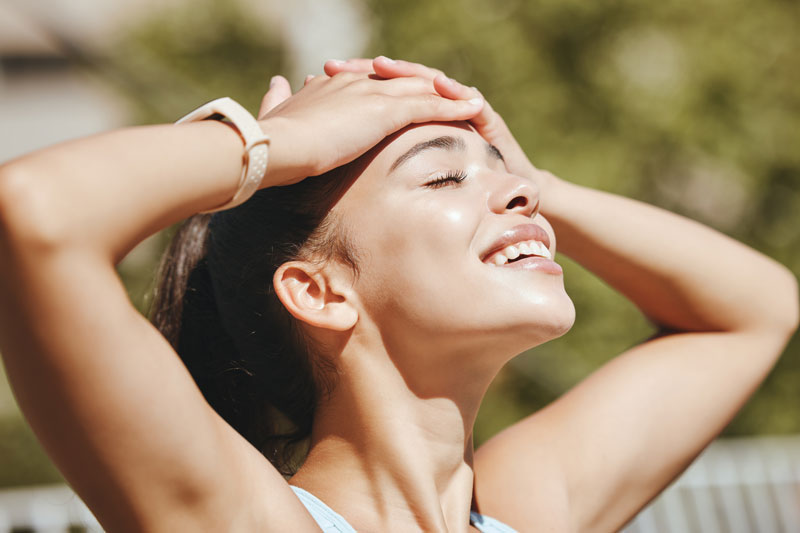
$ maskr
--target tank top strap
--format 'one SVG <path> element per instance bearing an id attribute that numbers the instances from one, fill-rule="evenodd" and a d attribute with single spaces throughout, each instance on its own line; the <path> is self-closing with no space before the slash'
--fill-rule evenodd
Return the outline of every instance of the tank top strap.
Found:
<path id="1" fill-rule="evenodd" d="M 519 533 L 509 526 L 493 518 L 471 511 L 470 514 L 470 524 L 483 533 Z"/>
<path id="2" fill-rule="evenodd" d="M 324 533 L 356 533 L 355 529 L 340 515 L 311 493 L 297 486 L 289 485 L 320 527 Z M 470 512 L 470 523 L 482 533 L 517 533 L 517 531 L 499 521 L 475 512 Z"/>
<path id="3" fill-rule="evenodd" d="M 292 489 L 320 527 L 324 533 L 356 533 L 355 529 L 340 515 L 315 496 L 302 488 L 296 486 L 290 485 Z"/>

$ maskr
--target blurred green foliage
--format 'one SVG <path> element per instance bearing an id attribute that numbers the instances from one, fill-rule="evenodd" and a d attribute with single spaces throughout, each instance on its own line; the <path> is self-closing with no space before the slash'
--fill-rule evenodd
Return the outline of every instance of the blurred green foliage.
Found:
<path id="1" fill-rule="evenodd" d="M 800 272 L 800 56 L 800 4 L 777 1 L 646 2 L 642 0 L 579 2 L 575 0 L 414 2 L 403 0 L 370 0 L 369 5 L 374 15 L 373 39 L 366 56 L 381 54 L 434 65 L 460 81 L 477 86 L 502 115 L 536 165 L 574 182 L 637 198 L 697 219 L 750 245 Z M 577 322 L 571 333 L 514 360 L 498 379 L 486 399 L 475 431 L 479 442 L 508 424 L 545 405 L 611 357 L 653 333 L 632 305 L 577 265 L 562 259 L 568 291 L 577 305 Z M 800 343 L 795 339 L 763 387 L 724 432 L 729 435 L 800 432 Z"/>
<path id="2" fill-rule="evenodd" d="M 62 482 L 63 479 L 57 469 L 52 465 L 41 446 L 24 420 L 18 416 L 2 416 L 0 420 L 0 488 L 7 487 Z"/>
<path id="3" fill-rule="evenodd" d="M 432 65 L 467 84 L 477 86 L 504 117 L 536 165 L 578 183 L 637 198 L 699 220 L 770 255 L 800 274 L 800 31 L 800 4 L 783 0 L 681 2 L 544 0 L 499 2 L 487 0 L 426 1 L 416 0 L 367 0 L 372 38 L 365 56 L 382 54 Z M 255 110 L 271 75 L 288 71 L 287 51 L 234 2 L 204 0 L 157 14 L 126 36 L 96 74 L 108 77 L 134 104 L 140 123 L 170 121 L 203 102 L 227 93 Z M 654 332 L 634 306 L 576 264 L 562 257 L 568 290 L 577 306 L 577 322 L 570 334 L 513 360 L 499 376 L 486 398 L 476 428 L 477 443 L 553 400 L 608 359 Z M 800 432 L 800 342 L 795 338 L 763 387 L 724 432 L 729 435 Z M 143 311 L 157 258 L 167 233 L 148 239 L 119 268 L 133 299 Z M 51 480 L 53 472 L 44 469 L 41 480 Z M 29 480 L 23 472 L 7 478 Z"/>

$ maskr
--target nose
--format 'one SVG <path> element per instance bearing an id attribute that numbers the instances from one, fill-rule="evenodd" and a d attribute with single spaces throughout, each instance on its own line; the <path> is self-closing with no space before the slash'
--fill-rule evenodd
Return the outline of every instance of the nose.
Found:
<path id="1" fill-rule="evenodd" d="M 510 174 L 495 175 L 493 188 L 489 196 L 489 208 L 492 212 L 500 214 L 516 213 L 529 217 L 535 216 L 538 211 L 539 203 L 539 194 L 538 187 L 530 180 Z"/>

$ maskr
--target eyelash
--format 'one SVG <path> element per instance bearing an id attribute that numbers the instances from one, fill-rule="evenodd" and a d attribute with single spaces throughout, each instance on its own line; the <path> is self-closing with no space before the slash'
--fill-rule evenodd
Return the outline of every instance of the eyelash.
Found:
<path id="1" fill-rule="evenodd" d="M 466 172 L 462 170 L 451 170 L 424 185 L 427 187 L 434 188 L 440 188 L 445 186 L 449 183 L 452 183 L 456 185 L 460 184 L 467 176 Z"/>

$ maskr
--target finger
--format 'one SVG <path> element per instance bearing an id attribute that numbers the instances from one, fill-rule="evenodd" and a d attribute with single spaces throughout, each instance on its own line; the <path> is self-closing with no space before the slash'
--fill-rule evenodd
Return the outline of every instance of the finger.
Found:
<path id="1" fill-rule="evenodd" d="M 437 121 L 452 121 L 469 120 L 480 112 L 485 102 L 481 97 L 468 100 L 455 100 L 447 99 L 435 94 L 413 96 L 402 96 L 402 101 L 391 107 L 398 115 L 398 121 L 404 124 Z"/>
<path id="2" fill-rule="evenodd" d="M 436 95 L 437 93 L 431 80 L 419 77 L 401 77 L 400 78 L 373 80 L 375 79 L 366 79 L 362 82 L 366 91 L 373 92 L 377 91 L 392 96 L 408 96 L 431 95 Z"/>
<path id="3" fill-rule="evenodd" d="M 528 175 L 533 167 L 530 163 L 526 155 L 519 145 L 503 119 L 485 99 L 478 89 L 474 87 L 468 87 L 452 79 L 438 76 L 434 80 L 434 85 L 438 93 L 447 98 L 464 99 L 479 97 L 484 99 L 484 104 L 480 112 L 469 120 L 479 134 L 488 142 L 498 148 L 503 155 L 509 170 L 520 175 Z"/>
<path id="4" fill-rule="evenodd" d="M 521 176 L 530 177 L 537 171 L 530 161 L 524 151 L 518 143 L 503 119 L 491 106 L 487 101 L 480 112 L 469 120 L 480 135 L 488 142 L 496 147 L 503 156 L 507 169 L 511 172 Z"/>
<path id="5" fill-rule="evenodd" d="M 493 109 L 489 102 L 486 101 L 480 113 L 473 117 L 470 121 L 483 136 L 490 135 L 495 133 L 511 135 L 502 119 Z M 441 77 L 434 78 L 434 86 L 438 93 L 447 98 L 460 99 L 466 99 L 478 97 L 485 99 L 476 87 L 468 87 L 451 78 Z"/>
<path id="6" fill-rule="evenodd" d="M 387 78 L 414 76 L 422 77 L 433 80 L 437 76 L 444 75 L 442 71 L 417 63 L 400 60 L 391 59 L 384 56 L 378 56 L 372 62 L 375 73 L 382 77 Z"/>
<path id="7" fill-rule="evenodd" d="M 373 72 L 372 59 L 360 58 L 354 58 L 346 61 L 340 60 L 328 60 L 324 65 L 324 70 L 327 75 L 332 76 L 341 72 L 364 72 L 369 73 Z"/>
<path id="8" fill-rule="evenodd" d="M 449 78 L 443 75 L 437 75 L 433 80 L 435 90 L 441 95 L 447 98 L 456 99 L 468 99 L 476 97 L 482 97 L 479 91 L 473 87 L 468 87 L 451 78 Z"/>
<path id="9" fill-rule="evenodd" d="M 277 75 L 270 80 L 270 88 L 263 98 L 261 104 L 258 114 L 258 118 L 261 119 L 275 107 L 291 96 L 291 88 L 289 82 L 283 76 Z"/>

